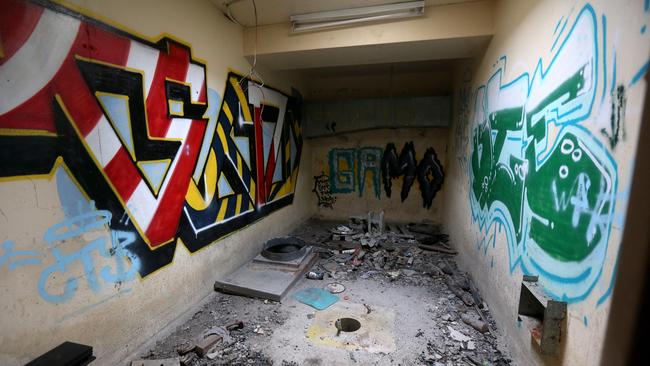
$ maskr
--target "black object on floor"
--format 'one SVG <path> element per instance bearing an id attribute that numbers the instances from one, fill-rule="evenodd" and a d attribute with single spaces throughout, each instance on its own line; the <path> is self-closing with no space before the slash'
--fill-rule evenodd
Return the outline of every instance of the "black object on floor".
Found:
<path id="1" fill-rule="evenodd" d="M 92 346 L 89 346 L 67 341 L 58 346 L 25 365 L 28 366 L 78 366 L 87 365 L 95 359 Z"/>

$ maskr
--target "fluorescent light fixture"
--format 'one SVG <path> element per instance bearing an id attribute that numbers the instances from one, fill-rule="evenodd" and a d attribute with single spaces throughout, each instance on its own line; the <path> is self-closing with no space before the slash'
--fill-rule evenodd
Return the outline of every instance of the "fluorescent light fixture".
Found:
<path id="1" fill-rule="evenodd" d="M 424 14 L 425 1 L 412 1 L 406 2 L 339 10 L 318 12 L 289 16 L 292 23 L 292 32 L 297 33 L 331 28 L 348 26 L 366 22 L 396 19 L 420 16 Z"/>

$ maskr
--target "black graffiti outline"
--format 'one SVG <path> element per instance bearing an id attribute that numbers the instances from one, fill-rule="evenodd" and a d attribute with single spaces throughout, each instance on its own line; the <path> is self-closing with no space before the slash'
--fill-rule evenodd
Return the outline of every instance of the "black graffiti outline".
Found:
<path id="1" fill-rule="evenodd" d="M 398 158 L 396 147 L 394 143 L 388 143 L 384 152 L 381 163 L 382 179 L 387 197 L 391 197 L 392 189 L 392 179 L 403 176 L 403 182 L 401 192 L 401 201 L 404 202 L 408 196 L 411 187 L 416 179 L 417 165 L 416 166 L 415 150 L 413 142 L 406 142 Z"/>
<path id="2" fill-rule="evenodd" d="M 417 170 L 417 178 L 420 188 L 421 194 L 423 201 L 423 207 L 429 209 L 437 193 L 441 189 L 444 179 L 444 171 L 435 151 L 433 148 L 428 148 L 425 153 L 423 158 L 418 165 Z"/>
<path id="3" fill-rule="evenodd" d="M 318 202 L 318 206 L 325 207 L 332 209 L 336 199 L 331 193 L 329 187 L 329 177 L 323 172 L 320 173 L 322 174 L 314 177 L 314 186 L 312 190 L 316 195 Z"/>

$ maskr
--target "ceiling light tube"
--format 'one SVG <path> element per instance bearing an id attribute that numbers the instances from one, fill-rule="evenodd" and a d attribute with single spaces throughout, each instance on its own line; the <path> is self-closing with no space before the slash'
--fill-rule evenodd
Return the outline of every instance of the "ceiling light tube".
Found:
<path id="1" fill-rule="evenodd" d="M 407 2 L 390 4 L 357 8 L 328 11 L 296 15 L 292 15 L 290 19 L 292 23 L 292 31 L 296 33 L 301 32 L 345 26 L 353 25 L 358 23 L 420 16 L 424 14 L 424 1 L 411 1 Z"/>

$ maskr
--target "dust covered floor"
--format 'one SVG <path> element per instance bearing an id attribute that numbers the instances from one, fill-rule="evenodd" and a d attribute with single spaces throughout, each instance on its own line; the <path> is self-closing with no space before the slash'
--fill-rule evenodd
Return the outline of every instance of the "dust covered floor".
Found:
<path id="1" fill-rule="evenodd" d="M 487 305 L 481 301 L 466 275 L 458 271 L 452 254 L 419 249 L 414 240 L 402 240 L 398 243 L 380 240 L 376 246 L 348 253 L 320 248 L 320 258 L 312 270 L 326 274 L 323 280 L 304 279 L 293 288 L 281 303 L 217 293 L 184 324 L 180 325 L 168 336 L 160 341 L 148 352 L 139 356 L 144 359 L 161 359 L 179 357 L 178 350 L 188 346 L 207 329 L 241 320 L 245 327 L 230 332 L 231 339 L 219 343 L 205 356 L 185 356 L 184 364 L 193 365 L 510 365 L 502 338 L 491 317 Z M 317 310 L 294 299 L 294 293 L 312 287 L 323 288 L 332 283 L 342 284 L 345 290 L 336 294 L 340 300 L 326 310 Z M 311 242 L 318 242 L 327 247 L 328 230 L 339 223 L 310 220 L 292 234 Z M 339 317 L 349 317 L 360 321 L 361 327 L 353 332 L 338 332 L 334 324 Z M 482 323 L 478 312 L 488 324 Z"/>

